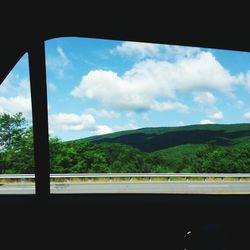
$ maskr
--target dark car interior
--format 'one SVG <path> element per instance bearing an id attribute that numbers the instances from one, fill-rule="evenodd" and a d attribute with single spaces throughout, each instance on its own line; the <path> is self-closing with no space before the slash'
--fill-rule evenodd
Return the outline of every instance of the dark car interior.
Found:
<path id="1" fill-rule="evenodd" d="M 247 22 L 243 21 L 245 27 L 240 25 L 239 18 L 236 26 L 229 15 L 211 20 L 213 13 L 205 14 L 198 12 L 190 20 L 188 12 L 177 22 L 178 17 L 169 14 L 172 10 L 163 11 L 162 7 L 158 5 L 159 14 L 152 16 L 154 8 L 147 12 L 141 9 L 136 12 L 131 11 L 131 5 L 123 15 L 118 11 L 103 12 L 100 5 L 97 11 L 84 5 L 74 12 L 67 6 L 50 9 L 50 4 L 44 8 L 40 8 L 42 4 L 38 2 L 34 9 L 29 7 L 15 6 L 14 13 L 9 6 L 1 19 L 0 60 L 0 82 L 2 82 L 24 53 L 28 52 L 29 56 L 34 130 L 36 189 L 36 195 L 0 195 L 1 227 L 1 244 L 9 247 L 56 248 L 72 249 L 89 247 L 93 248 L 118 249 L 142 249 L 146 247 L 157 249 L 247 249 L 249 233 L 249 223 L 250 195 L 245 195 L 135 194 L 49 194 L 48 124 L 45 81 L 44 41 L 52 38 L 72 36 L 172 44 L 245 51 L 250 52 L 250 37 L 247 33 Z M 69 11 L 73 15 L 66 15 Z"/>

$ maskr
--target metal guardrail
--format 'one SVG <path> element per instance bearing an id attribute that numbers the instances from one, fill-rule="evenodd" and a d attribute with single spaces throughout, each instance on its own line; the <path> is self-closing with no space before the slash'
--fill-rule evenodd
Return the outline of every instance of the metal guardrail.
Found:
<path id="1" fill-rule="evenodd" d="M 236 178 L 240 180 L 248 178 L 250 179 L 250 173 L 84 173 L 86 174 L 78 173 L 70 173 L 66 174 L 50 174 L 50 178 L 53 180 L 72 179 L 87 179 L 102 178 L 111 180 L 113 178 L 121 178 L 132 180 L 132 178 L 146 178 L 150 180 L 153 178 L 166 178 L 170 180 L 174 178 L 178 178 L 182 179 L 187 180 L 191 178 L 193 179 L 198 178 L 202 178 L 205 180 L 209 178 L 219 178 L 222 180 L 225 178 Z M 34 180 L 35 176 L 34 174 L 0 174 L 0 180 L 8 179 L 25 181 L 23 180 Z"/>

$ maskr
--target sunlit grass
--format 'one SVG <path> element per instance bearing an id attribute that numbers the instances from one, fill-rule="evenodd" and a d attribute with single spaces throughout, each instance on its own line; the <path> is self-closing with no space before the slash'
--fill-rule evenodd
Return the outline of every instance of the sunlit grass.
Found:
<path id="1" fill-rule="evenodd" d="M 206 178 L 206 181 L 223 181 L 224 178 L 218 177 L 210 177 Z"/>
<path id="2" fill-rule="evenodd" d="M 169 180 L 172 181 L 185 181 L 185 177 L 170 177 Z"/>
<path id="3" fill-rule="evenodd" d="M 123 182 L 121 181 L 126 182 L 130 181 L 131 178 L 127 177 L 120 178 L 116 177 L 114 178 L 110 178 L 110 181 L 115 182 Z"/>
<path id="4" fill-rule="evenodd" d="M 187 181 L 205 181 L 205 178 L 201 177 L 189 177 L 188 176 Z"/>
<path id="5" fill-rule="evenodd" d="M 249 176 L 248 178 L 241 178 L 242 181 L 250 181 L 250 180 Z"/>
<path id="6" fill-rule="evenodd" d="M 146 177 L 132 177 L 131 179 L 132 183 L 134 181 L 150 181 L 150 178 Z"/>
<path id="7" fill-rule="evenodd" d="M 62 177 L 56 177 L 50 178 L 50 182 L 53 183 L 53 182 L 66 183 L 72 182 L 76 183 L 99 182 L 159 182 L 180 181 L 191 181 L 210 182 L 215 181 L 213 182 L 233 181 L 237 182 L 242 181 L 250 181 L 250 177 L 245 177 L 241 178 L 235 177 L 206 177 L 208 178 L 200 177 L 187 177 L 183 176 L 183 177 L 132 177 L 76 177 L 72 178 Z M 7 179 L 0 179 L 0 185 L 9 184 L 35 183 L 35 179 L 24 178 L 22 179 L 11 179 L 5 178 Z"/>
<path id="8" fill-rule="evenodd" d="M 169 181 L 169 177 L 153 177 L 152 176 L 151 181 Z"/>
<path id="9" fill-rule="evenodd" d="M 224 177 L 224 179 L 222 180 L 227 181 L 239 181 L 240 179 L 239 178 L 231 177 Z M 248 178 L 243 178 L 246 179 L 250 179 Z"/>
<path id="10" fill-rule="evenodd" d="M 110 178 L 100 177 L 95 177 L 97 178 L 92 178 L 92 181 L 101 182 L 109 182 L 110 180 Z"/>
<path id="11" fill-rule="evenodd" d="M 29 183 L 34 183 L 34 179 L 17 179 L 19 178 L 15 179 L 11 179 L 7 178 L 5 179 L 1 179 L 0 181 L 0 185 L 9 184 L 14 184 Z"/>

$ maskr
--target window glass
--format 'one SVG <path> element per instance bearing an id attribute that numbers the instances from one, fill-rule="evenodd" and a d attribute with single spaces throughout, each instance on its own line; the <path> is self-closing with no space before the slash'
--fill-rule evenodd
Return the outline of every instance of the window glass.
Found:
<path id="1" fill-rule="evenodd" d="M 35 194 L 34 177 L 34 161 L 33 138 L 32 120 L 31 99 L 28 60 L 28 56 L 26 53 L 19 61 L 0 86 L 0 194 Z"/>
<path id="2" fill-rule="evenodd" d="M 48 40 L 46 44 L 47 88 L 48 89 L 51 175 L 51 193 L 58 193 L 219 193 L 250 193 L 249 175 L 250 171 L 250 107 L 249 103 L 250 87 L 250 53 L 235 51 L 161 44 L 85 38 L 70 37 Z"/>

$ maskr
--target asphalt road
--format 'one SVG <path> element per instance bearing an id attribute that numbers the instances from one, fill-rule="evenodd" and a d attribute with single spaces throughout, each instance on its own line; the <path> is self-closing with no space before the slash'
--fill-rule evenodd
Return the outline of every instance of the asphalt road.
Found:
<path id="1" fill-rule="evenodd" d="M 51 183 L 51 193 L 169 193 L 192 194 L 250 194 L 250 182 L 246 182 L 242 181 L 238 182 L 206 182 L 184 181 L 182 182 L 174 181 L 172 182 L 111 182 L 103 183 L 99 182 L 93 183 Z M 35 194 L 35 188 L 34 184 L 26 184 L 10 184 L 0 185 L 0 194 Z"/>

